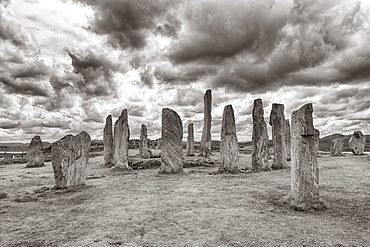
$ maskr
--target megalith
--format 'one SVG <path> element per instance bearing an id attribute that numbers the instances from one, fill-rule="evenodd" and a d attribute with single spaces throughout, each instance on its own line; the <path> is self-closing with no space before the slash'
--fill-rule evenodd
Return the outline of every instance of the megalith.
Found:
<path id="1" fill-rule="evenodd" d="M 42 145 L 41 137 L 39 136 L 34 136 L 31 141 L 26 155 L 27 162 L 28 162 L 26 166 L 27 168 L 38 167 L 44 166 L 43 144 Z"/>
<path id="2" fill-rule="evenodd" d="M 91 139 L 88 133 L 84 131 L 75 136 L 68 135 L 57 141 L 52 144 L 52 164 L 56 186 L 56 188 L 60 189 L 69 187 L 73 186 L 84 185 L 86 177 L 87 171 L 87 166 L 89 158 L 89 151 L 91 143 Z"/>
<path id="3" fill-rule="evenodd" d="M 189 123 L 188 126 L 187 144 L 186 148 L 187 156 L 194 156 L 194 128 L 193 123 Z"/>
<path id="4" fill-rule="evenodd" d="M 272 127 L 273 152 L 273 162 L 271 168 L 274 169 L 282 169 L 287 167 L 286 162 L 287 159 L 286 154 L 285 131 L 285 125 L 284 106 L 283 104 L 279 104 L 273 103 L 269 123 Z"/>
<path id="5" fill-rule="evenodd" d="M 330 151 L 330 155 L 333 156 L 342 156 L 343 154 L 342 155 L 342 150 L 344 143 L 344 138 L 337 138 L 331 141 Z"/>
<path id="6" fill-rule="evenodd" d="M 204 123 L 202 135 L 201 140 L 201 155 L 205 157 L 210 157 L 211 151 L 211 124 L 212 118 L 211 114 L 212 106 L 212 94 L 210 89 L 208 89 L 205 94 L 204 97 Z"/>
<path id="7" fill-rule="evenodd" d="M 311 206 L 319 201 L 319 171 L 317 159 L 319 147 L 319 130 L 314 129 L 312 116 L 313 108 L 311 103 L 302 106 L 299 110 L 293 111 L 291 118 L 291 132 L 292 136 L 291 141 L 292 148 L 291 159 L 291 185 L 292 203 L 304 208 Z"/>
<path id="8" fill-rule="evenodd" d="M 291 135 L 290 124 L 289 119 L 286 119 L 285 122 L 285 141 L 286 155 L 286 159 L 287 161 L 291 161 Z"/>
<path id="9" fill-rule="evenodd" d="M 363 153 L 365 148 L 366 138 L 361 131 L 354 131 L 349 140 L 349 144 L 352 150 L 352 153 L 356 155 L 362 155 Z"/>
<path id="10" fill-rule="evenodd" d="M 181 173 L 183 170 L 183 165 L 182 158 L 183 152 L 182 143 L 183 131 L 182 122 L 180 117 L 174 110 L 167 108 L 162 108 L 162 134 L 160 148 L 161 146 L 161 166 L 158 173 L 162 173 L 166 174 L 171 173 Z"/>
<path id="11" fill-rule="evenodd" d="M 106 119 L 105 128 L 104 126 L 103 133 L 103 137 L 104 157 L 104 165 L 112 166 L 113 156 L 113 140 L 112 121 L 112 116 L 110 115 L 108 115 Z"/>
<path id="12" fill-rule="evenodd" d="M 239 165 L 239 153 L 237 137 L 236 133 L 236 129 L 234 113 L 232 105 L 227 105 L 224 109 L 223 114 L 221 130 L 220 156 L 219 173 L 237 173 Z"/>
<path id="13" fill-rule="evenodd" d="M 114 150 L 113 163 L 116 169 L 131 170 L 131 169 L 128 164 L 128 159 L 129 139 L 130 135 L 128 121 L 127 109 L 124 109 L 118 119 L 115 123 L 114 128 Z"/>
<path id="14" fill-rule="evenodd" d="M 146 159 L 150 158 L 150 154 L 148 148 L 147 128 L 146 126 L 147 125 L 142 124 L 141 127 L 140 141 L 139 146 L 139 153 L 142 158 Z"/>
<path id="15" fill-rule="evenodd" d="M 269 157 L 268 136 L 267 127 L 266 123 L 264 119 L 264 113 L 262 101 L 261 99 L 255 99 L 254 102 L 252 114 L 253 123 L 252 138 L 252 170 L 254 171 L 265 170 L 269 170 L 268 157 Z"/>

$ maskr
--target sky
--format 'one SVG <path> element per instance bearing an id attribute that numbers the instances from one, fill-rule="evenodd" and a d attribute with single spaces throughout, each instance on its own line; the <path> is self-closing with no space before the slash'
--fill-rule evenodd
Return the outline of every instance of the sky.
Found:
<path id="1" fill-rule="evenodd" d="M 285 118 L 290 119 L 292 112 L 308 102 L 313 104 L 314 125 L 321 133 L 321 137 L 335 133 L 350 134 L 357 130 L 370 135 L 370 1 L 336 0 L 278 0 L 83 0 L 0 0 L 0 142 L 29 142 L 33 136 L 40 135 L 43 141 L 55 141 L 68 134 L 77 134 L 85 129 L 93 139 L 101 139 L 106 117 L 111 113 L 115 122 L 123 109 L 128 109 L 131 138 L 139 138 L 141 124 L 147 124 L 149 139 L 161 137 L 161 109 L 167 107 L 173 109 L 180 115 L 184 128 L 184 140 L 186 140 L 188 123 L 194 123 L 195 141 L 200 140 L 203 126 L 203 96 L 207 89 L 212 89 L 212 139 L 219 140 L 223 109 L 229 103 L 234 107 L 238 141 L 250 141 L 252 133 L 252 111 L 254 99 L 262 98 L 264 106 L 265 119 L 268 123 L 272 103 L 285 104 Z"/>

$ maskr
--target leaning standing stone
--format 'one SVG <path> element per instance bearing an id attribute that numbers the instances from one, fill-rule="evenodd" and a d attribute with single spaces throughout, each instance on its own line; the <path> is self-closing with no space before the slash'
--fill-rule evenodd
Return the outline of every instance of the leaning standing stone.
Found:
<path id="1" fill-rule="evenodd" d="M 183 153 L 182 144 L 183 131 L 182 122 L 179 116 L 176 112 L 171 109 L 167 108 L 162 108 L 162 126 L 161 149 L 161 166 L 158 173 L 179 173 L 183 171 L 183 166 L 182 157 Z"/>
<path id="2" fill-rule="evenodd" d="M 187 144 L 187 156 L 194 156 L 194 130 L 193 123 L 189 123 L 188 125 L 188 129 Z"/>
<path id="3" fill-rule="evenodd" d="M 342 150 L 344 143 L 344 138 L 338 138 L 336 139 L 335 139 L 331 141 L 330 154 L 332 156 L 342 156 L 343 154 L 342 155 Z"/>
<path id="4" fill-rule="evenodd" d="M 286 153 L 287 161 L 290 161 L 291 159 L 291 141 L 290 124 L 288 119 L 286 119 L 285 122 L 285 141 Z"/>
<path id="5" fill-rule="evenodd" d="M 147 129 L 146 125 L 142 124 L 141 127 L 140 141 L 139 146 L 139 152 L 141 157 L 145 159 L 146 159 L 150 158 L 150 154 L 148 150 L 148 144 L 147 133 Z"/>
<path id="6" fill-rule="evenodd" d="M 39 167 L 44 166 L 43 146 L 40 136 L 37 136 L 33 137 L 28 148 L 28 150 L 26 156 L 27 162 L 28 162 L 26 166 L 28 168 L 35 167 Z"/>
<path id="7" fill-rule="evenodd" d="M 301 208 L 308 208 L 319 201 L 319 170 L 317 160 L 319 145 L 319 131 L 314 128 L 312 114 L 313 110 L 311 102 L 292 113 L 291 122 L 292 145 L 291 176 L 291 189 L 293 204 Z"/>
<path id="8" fill-rule="evenodd" d="M 274 157 L 273 160 L 272 169 L 282 169 L 287 167 L 286 164 L 287 157 L 286 159 L 285 127 L 284 105 L 283 104 L 279 104 L 273 103 L 272 107 L 269 124 L 272 126 L 272 132 L 273 148 L 274 152 L 273 153 Z"/>
<path id="9" fill-rule="evenodd" d="M 212 118 L 211 114 L 212 104 L 212 96 L 211 91 L 212 90 L 208 89 L 205 94 L 204 97 L 204 125 L 201 140 L 201 155 L 205 157 L 209 158 L 211 153 L 211 124 Z"/>
<path id="10" fill-rule="evenodd" d="M 358 155 L 362 155 L 364 151 L 365 148 L 366 138 L 361 131 L 354 131 L 353 135 L 351 135 L 349 142 L 350 146 L 352 150 L 353 154 Z"/>
<path id="11" fill-rule="evenodd" d="M 231 105 L 227 105 L 224 109 L 222 121 L 221 133 L 220 154 L 220 158 L 219 173 L 237 173 L 239 165 L 239 154 L 237 137 L 236 132 L 235 120 L 234 113 L 233 109 Z"/>
<path id="12" fill-rule="evenodd" d="M 112 117 L 110 114 L 106 119 L 106 123 L 103 131 L 103 135 L 104 155 L 104 165 L 112 165 L 113 155 L 113 140 L 112 121 Z"/>
<path id="13" fill-rule="evenodd" d="M 114 150 L 113 163 L 116 169 L 131 170 L 131 169 L 128 164 L 128 158 L 129 138 L 130 134 L 129 131 L 128 120 L 127 109 L 124 109 L 121 114 L 121 115 L 114 125 Z"/>
<path id="14" fill-rule="evenodd" d="M 252 144 L 252 170 L 256 171 L 263 170 L 269 170 L 268 159 L 269 154 L 268 141 L 268 136 L 267 127 L 266 123 L 264 119 L 264 112 L 262 103 L 262 99 L 255 99 L 252 114 L 253 121 Z"/>
<path id="15" fill-rule="evenodd" d="M 71 135 L 68 135 L 57 141 L 52 144 L 52 164 L 56 186 L 56 188 L 65 188 L 73 186 L 84 185 L 87 171 L 86 170 L 88 162 L 89 156 L 89 151 L 91 143 L 91 139 L 88 133 L 84 131 L 79 134 L 75 136 Z"/>

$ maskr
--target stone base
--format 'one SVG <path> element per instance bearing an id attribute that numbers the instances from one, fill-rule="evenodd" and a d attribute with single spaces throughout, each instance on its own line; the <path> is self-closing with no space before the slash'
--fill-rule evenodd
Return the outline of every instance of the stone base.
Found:
<path id="1" fill-rule="evenodd" d="M 277 204 L 280 204 L 287 205 L 292 209 L 296 211 L 322 211 L 327 209 L 328 207 L 327 203 L 323 202 L 325 201 L 320 200 L 313 202 L 299 202 L 295 201 L 291 195 L 288 195 L 284 197 L 280 199 L 279 199 Z"/>
<path id="2" fill-rule="evenodd" d="M 43 167 L 45 166 L 44 162 L 43 164 L 36 164 L 38 165 L 34 164 L 30 165 L 28 162 L 25 168 L 34 168 Z"/>
<path id="3" fill-rule="evenodd" d="M 130 167 L 122 166 L 117 166 L 113 165 L 111 168 L 112 171 L 117 171 L 130 172 L 134 170 Z"/>

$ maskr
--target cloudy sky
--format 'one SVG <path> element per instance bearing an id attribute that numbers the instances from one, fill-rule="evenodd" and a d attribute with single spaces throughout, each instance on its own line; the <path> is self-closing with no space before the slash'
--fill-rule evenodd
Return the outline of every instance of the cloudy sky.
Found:
<path id="1" fill-rule="evenodd" d="M 114 122 L 123 108 L 128 109 L 131 138 L 139 138 L 141 123 L 147 124 L 150 139 L 160 137 L 161 121 L 161 108 L 168 107 L 174 109 L 182 117 L 186 137 L 187 123 L 194 122 L 196 140 L 200 139 L 203 123 L 203 95 L 207 89 L 212 89 L 213 103 L 212 137 L 219 140 L 222 111 L 225 105 L 232 104 L 235 111 L 239 141 L 251 140 L 253 99 L 259 98 L 263 100 L 266 120 L 268 121 L 272 103 L 284 103 L 285 115 L 289 119 L 293 110 L 308 102 L 313 102 L 315 127 L 321 131 L 321 137 L 335 133 L 351 134 L 355 129 L 370 134 L 370 1 L 336 0 L 265 0 L 58 0 L 0 0 L 0 142 L 27 142 L 35 135 L 40 135 L 44 141 L 54 141 L 68 134 L 76 134 L 85 129 L 94 139 L 101 139 L 106 116 L 112 113 Z"/>

